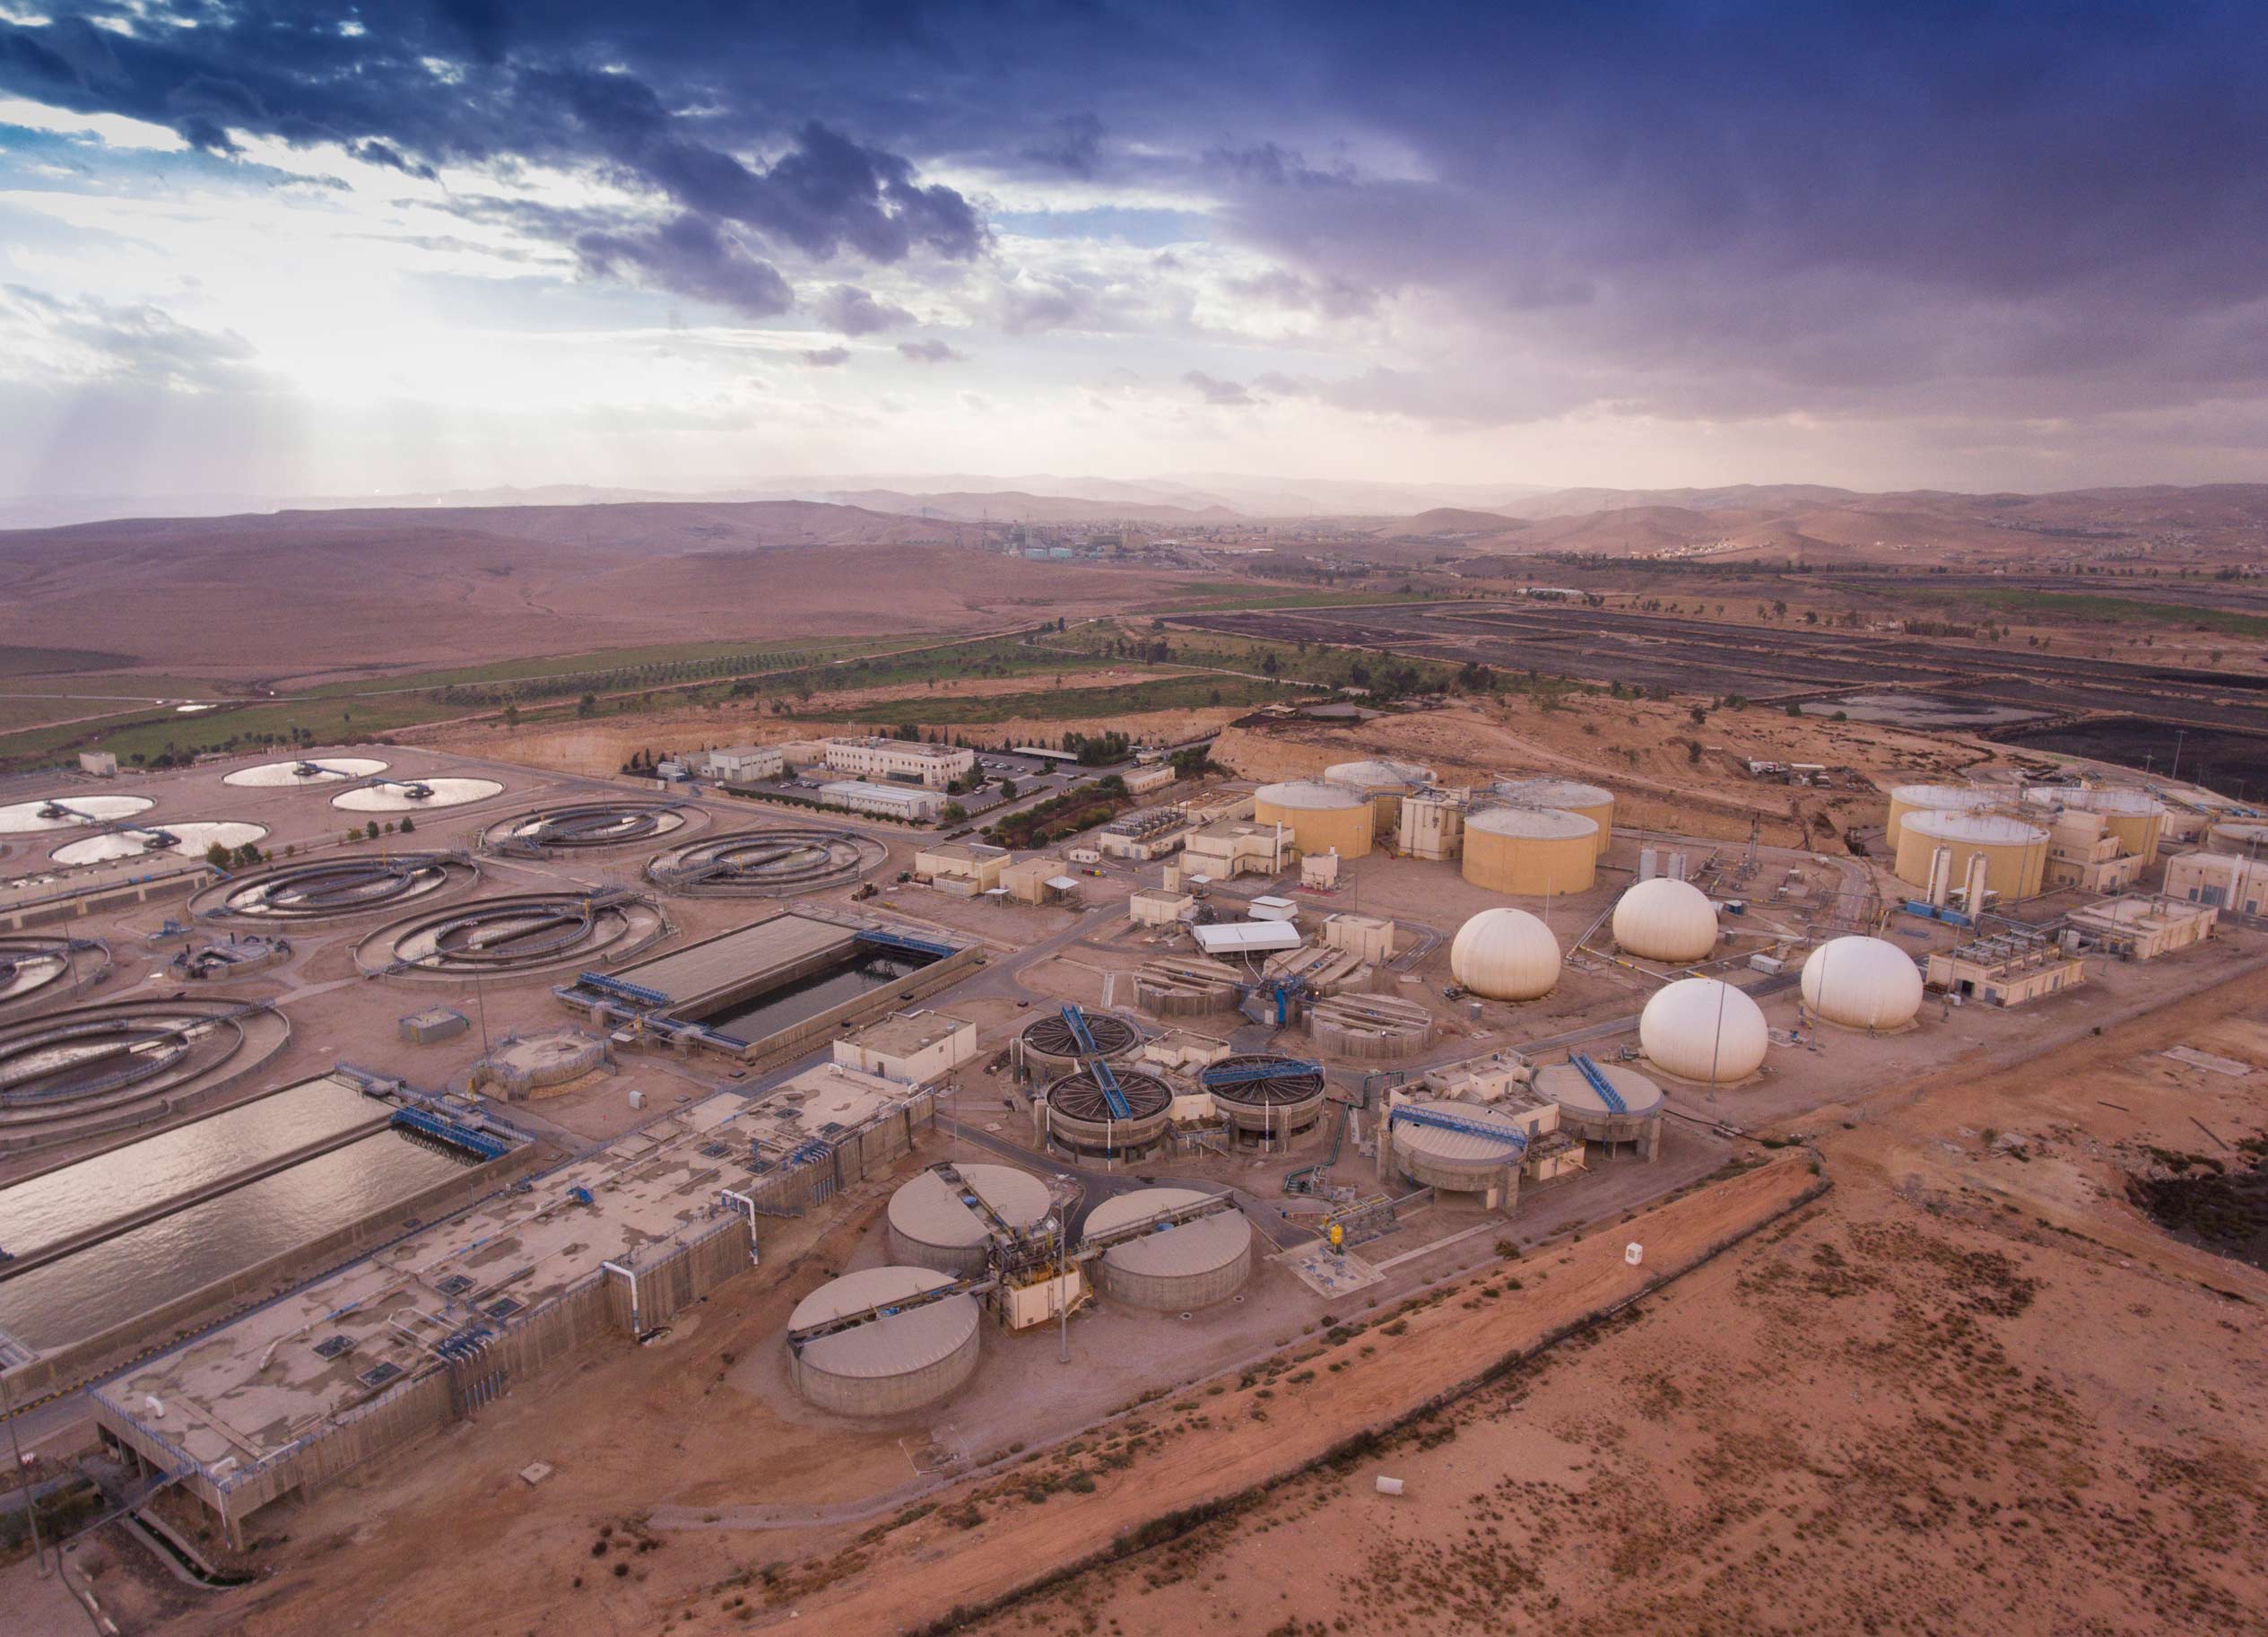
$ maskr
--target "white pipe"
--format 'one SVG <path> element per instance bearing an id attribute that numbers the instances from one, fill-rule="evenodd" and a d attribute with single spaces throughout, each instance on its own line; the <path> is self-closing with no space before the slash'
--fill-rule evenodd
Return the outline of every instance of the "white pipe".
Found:
<path id="1" fill-rule="evenodd" d="M 751 1266 L 760 1265 L 760 1260 L 757 1241 L 756 1210 L 752 1196 L 729 1189 L 721 1189 L 721 1197 L 742 1206 L 747 1214 L 751 1237 Z"/>
<path id="2" fill-rule="evenodd" d="M 604 1260 L 602 1264 L 603 1270 L 623 1276 L 630 1284 L 631 1311 L 631 1331 L 634 1337 L 641 1332 L 638 1291 L 638 1280 L 635 1273 L 619 1264 Z"/>

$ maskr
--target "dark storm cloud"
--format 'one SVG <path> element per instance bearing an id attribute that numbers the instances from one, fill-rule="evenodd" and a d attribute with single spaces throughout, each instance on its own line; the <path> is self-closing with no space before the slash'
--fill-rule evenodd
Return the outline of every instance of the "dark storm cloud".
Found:
<path id="1" fill-rule="evenodd" d="M 713 301 L 750 318 L 771 317 L 788 310 L 794 305 L 793 292 L 777 269 L 725 235 L 708 219 L 687 212 L 654 231 L 632 233 L 584 232 L 573 243 L 586 266 L 603 276 L 635 272 L 662 289 Z"/>
<path id="2" fill-rule="evenodd" d="M 2255 1 L 1879 4 L 1879 0 L 1608 0 L 1587 5 L 1047 4 L 662 4 L 297 0 L 172 6 L 194 29 L 136 19 L 168 7 L 78 4 L 49 27 L 0 24 L 0 89 L 64 108 L 156 120 L 215 153 L 254 134 L 345 148 L 404 170 L 534 163 L 599 170 L 653 196 L 656 212 L 756 241 L 747 258 L 975 259 L 991 241 L 969 196 L 925 179 L 952 166 L 1056 187 L 1214 200 L 1207 231 L 1273 266 L 1244 295 L 1311 310 L 1323 326 L 1420 311 L 1435 339 L 1369 386 L 1395 414 L 1452 420 L 1557 413 L 1568 401 L 1678 415 L 1907 413 L 1951 395 L 1996 414 L 2035 416 L 2268 393 L 2268 10 Z M 552 234 L 591 264 L 755 311 L 774 299 L 746 266 L 673 249 L 651 220 L 577 222 Z M 1030 266 L 980 288 L 994 324 L 1015 335 L 1110 329 L 1129 304 L 1117 293 Z"/>
<path id="3" fill-rule="evenodd" d="M 665 289 L 725 301 L 743 313 L 780 310 L 759 263 L 715 248 L 728 228 L 819 260 L 844 255 L 890 264 L 919 255 L 967 260 L 987 242 L 977 209 L 954 188 L 924 182 L 909 160 L 815 114 L 816 100 L 856 116 L 862 96 L 817 97 L 753 38 L 819 27 L 787 12 L 752 25 L 743 8 L 726 5 L 625 9 L 595 2 L 522 9 L 494 0 L 452 0 L 438 4 L 202 4 L 189 1 L 169 7 L 83 6 L 46 26 L 0 22 L 0 90 L 83 114 L 115 113 L 169 126 L 201 151 L 231 155 L 249 135 L 335 148 L 411 176 L 431 178 L 454 166 L 533 162 L 597 169 L 682 212 L 660 229 L 621 220 L 585 229 L 571 242 L 587 265 L 639 270 Z M 735 74 L 734 58 L 764 65 L 787 80 Z M 734 40 L 751 49 L 719 55 Z"/>
<path id="4" fill-rule="evenodd" d="M 848 336 L 865 335 L 903 327 L 916 321 L 912 312 L 873 295 L 867 291 L 853 286 L 838 284 L 827 291 L 811 304 L 812 311 L 823 326 Z"/>

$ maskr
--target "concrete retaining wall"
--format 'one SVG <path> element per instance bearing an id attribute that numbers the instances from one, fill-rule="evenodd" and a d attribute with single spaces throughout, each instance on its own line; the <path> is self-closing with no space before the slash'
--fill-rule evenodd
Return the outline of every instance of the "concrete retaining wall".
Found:
<path id="1" fill-rule="evenodd" d="M 200 878 L 196 873 L 186 874 L 36 902 L 0 911 L 0 929 L 22 931 L 82 919 L 156 900 L 187 896 Z"/>

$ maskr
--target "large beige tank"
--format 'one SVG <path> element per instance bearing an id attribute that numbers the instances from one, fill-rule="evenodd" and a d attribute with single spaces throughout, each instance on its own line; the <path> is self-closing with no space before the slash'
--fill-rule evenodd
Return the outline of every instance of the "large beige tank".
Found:
<path id="1" fill-rule="evenodd" d="M 1597 823 L 1581 814 L 1536 806 L 1499 806 L 1471 813 L 1465 822 L 1462 874 L 1468 882 L 1489 890 L 1518 896 L 1560 895 L 1587 891 L 1594 884 L 1597 854 Z"/>
<path id="2" fill-rule="evenodd" d="M 1323 781 L 1361 791 L 1373 801 L 1375 832 L 1395 829 L 1399 822 L 1402 798 L 1434 785 L 1436 776 L 1431 769 L 1415 763 L 1380 759 L 1337 763 L 1325 769 Z"/>
<path id="3" fill-rule="evenodd" d="M 1911 812 L 1905 816 L 1893 866 L 1898 878 L 1910 886 L 1928 889 L 1933 856 L 1940 845 L 1951 849 L 1951 879 L 1957 884 L 1965 881 L 1971 858 L 1981 856 L 1986 860 L 1986 887 L 2005 903 L 2033 897 L 2040 891 L 2047 854 L 2047 831 L 2011 818 L 1970 811 Z"/>
<path id="4" fill-rule="evenodd" d="M 1690 883 L 1667 877 L 1657 877 L 1631 885 L 1616 903 L 1612 922 L 1615 945 L 1625 953 L 1667 962 L 1685 963 L 1706 959 L 1716 946 L 1719 929 L 1716 909 L 1707 895 Z"/>
<path id="5" fill-rule="evenodd" d="M 1450 951 L 1451 973 L 1457 983 L 1478 996 L 1516 1002 L 1547 995 L 1559 980 L 1563 959 L 1557 939 L 1540 919 L 1523 910 L 1499 906 L 1471 917 L 1455 936 Z"/>
<path id="6" fill-rule="evenodd" d="M 1577 814 L 1590 819 L 1596 827 L 1595 850 L 1603 853 L 1611 839 L 1614 805 L 1614 795 L 1605 788 L 1582 781 L 1550 777 L 1534 777 L 1498 781 L 1493 788 L 1497 795 L 1512 803 Z"/>
<path id="7" fill-rule="evenodd" d="M 2026 790 L 2026 802 L 2052 809 L 2059 807 L 2097 814 L 2104 818 L 2107 829 L 2119 839 L 2121 854 L 2141 856 L 2146 867 L 2156 861 L 2168 813 L 2167 806 L 2145 791 L 2118 787 L 2088 789 L 2044 785 Z"/>
<path id="8" fill-rule="evenodd" d="M 1292 842 L 1303 855 L 1320 855 L 1334 850 L 1344 858 L 1360 858 L 1371 851 L 1376 828 L 1375 809 L 1371 797 L 1360 790 L 1345 786 L 1310 780 L 1264 785 L 1256 792 L 1254 821 L 1262 825 L 1282 823 Z"/>
<path id="9" fill-rule="evenodd" d="M 1894 854 L 1901 840 L 1904 819 L 1913 812 L 1961 812 L 2005 804 L 2010 798 L 2008 792 L 1966 786 L 1934 784 L 1916 784 L 1895 787 L 1890 793 L 1885 842 Z"/>

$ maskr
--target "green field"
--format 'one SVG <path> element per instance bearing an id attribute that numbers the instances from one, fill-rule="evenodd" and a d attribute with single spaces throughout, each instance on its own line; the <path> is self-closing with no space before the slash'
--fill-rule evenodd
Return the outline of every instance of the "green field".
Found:
<path id="1" fill-rule="evenodd" d="M 1974 605 L 2020 615 L 2118 623 L 2144 623 L 2159 625 L 2203 628 L 2245 637 L 2268 637 L 2268 617 L 2217 608 L 2191 606 L 2169 601 L 2081 593 L 2047 592 L 2018 588 L 1933 590 L 1923 588 L 1910 594 L 1941 603 Z"/>
<path id="2" fill-rule="evenodd" d="M 135 656 L 105 651 L 60 648 L 0 645 L 0 676 L 13 677 L 100 670 L 113 670 L 135 664 Z"/>
<path id="3" fill-rule="evenodd" d="M 321 684 L 294 697 L 337 697 L 408 690 L 489 686 L 534 681 L 583 681 L 621 673 L 644 672 L 657 674 L 681 668 L 689 671 L 726 662 L 745 661 L 746 670 L 776 669 L 856 657 L 908 644 L 901 636 L 884 639 L 839 639 L 802 642 L 717 641 L 580 652 L 496 662 L 492 664 Z"/>
<path id="4" fill-rule="evenodd" d="M 1142 616 L 1169 616 L 1180 614 L 1275 610 L 1348 605 L 1366 605 L 1444 601 L 1441 591 L 1371 592 L 1319 590 L 1306 592 L 1256 592 L 1222 587 L 1219 591 L 1199 597 L 1143 606 L 1132 612 Z"/>
<path id="5" fill-rule="evenodd" d="M 1058 720 L 1106 718 L 1168 710 L 1255 705 L 1308 692 L 1275 684 L 1204 675 L 1191 675 L 1117 687 L 1064 688 L 973 698 L 884 701 L 824 719 L 893 726 L 907 722 L 943 727 L 994 724 L 1017 718 Z"/>

